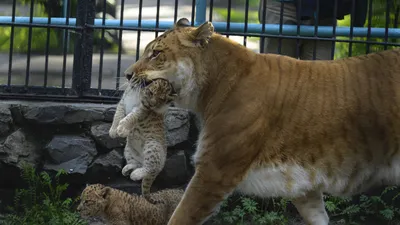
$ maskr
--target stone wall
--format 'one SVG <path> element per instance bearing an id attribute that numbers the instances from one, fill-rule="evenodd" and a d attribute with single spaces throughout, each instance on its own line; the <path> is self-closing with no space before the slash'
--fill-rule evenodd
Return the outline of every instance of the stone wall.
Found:
<path id="1" fill-rule="evenodd" d="M 73 194 L 77 194 L 88 183 L 95 183 L 99 182 L 131 192 L 140 193 L 140 182 L 133 182 L 127 177 L 121 176 L 121 170 L 125 163 L 123 156 L 123 149 L 126 141 L 121 138 L 113 139 L 109 137 L 108 133 L 115 110 L 115 105 L 91 104 L 74 104 L 47 102 L 13 102 L 3 101 L 0 105 L 0 197 L 3 201 L 3 206 L 10 200 L 12 191 L 21 186 L 20 169 L 24 162 L 34 166 L 40 171 L 44 170 L 51 173 L 62 168 L 70 174 L 65 177 L 65 181 L 71 184 Z M 168 145 L 168 157 L 165 167 L 154 183 L 153 190 L 175 187 L 181 187 L 186 185 L 193 173 L 193 168 L 190 158 L 194 151 L 198 132 L 193 114 L 183 109 L 171 107 L 166 116 L 165 122 Z"/>

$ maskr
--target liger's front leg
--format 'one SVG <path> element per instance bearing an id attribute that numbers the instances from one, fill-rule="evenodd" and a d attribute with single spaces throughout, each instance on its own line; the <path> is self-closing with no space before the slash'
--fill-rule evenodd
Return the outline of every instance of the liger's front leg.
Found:
<path id="1" fill-rule="evenodd" d="M 169 225 L 200 225 L 208 219 L 222 202 L 236 187 L 243 177 L 245 171 L 229 170 L 227 166 L 212 165 L 212 163 L 207 163 L 196 166 L 196 171 L 188 186 L 180 203 L 174 212 L 168 224 Z"/>
<path id="2" fill-rule="evenodd" d="M 196 169 L 195 173 L 188 186 L 183 197 L 169 221 L 168 225 L 199 225 L 206 221 L 213 213 L 226 197 L 233 192 L 240 182 L 244 179 L 257 157 L 264 142 L 262 133 L 260 131 L 260 122 L 253 124 L 254 118 L 249 116 L 243 121 L 236 122 L 232 119 L 234 115 L 225 114 L 208 120 L 207 124 L 203 128 L 200 134 L 197 148 L 194 159 Z M 250 124 L 253 126 L 244 126 L 241 124 Z M 225 124 L 220 122 L 222 121 L 226 121 Z"/>

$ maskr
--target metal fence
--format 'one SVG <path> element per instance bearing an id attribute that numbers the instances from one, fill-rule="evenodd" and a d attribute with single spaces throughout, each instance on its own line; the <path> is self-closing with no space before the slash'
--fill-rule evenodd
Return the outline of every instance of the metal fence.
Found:
<path id="1" fill-rule="evenodd" d="M 367 53 L 400 46 L 400 30 L 397 26 L 399 17 L 400 5 L 397 0 L 365 0 L 366 16 L 364 26 L 354 27 L 354 17 L 346 16 L 336 24 L 338 8 L 337 3 L 349 1 L 353 15 L 359 8 L 358 3 L 364 0 L 332 0 L 332 15 L 328 25 L 306 22 L 314 20 L 319 21 L 319 8 L 329 1 L 316 1 L 317 6 L 313 18 L 304 20 L 298 12 L 294 18 L 287 12 L 293 4 L 290 0 L 206 0 L 123 0 L 118 1 L 100 0 L 5 0 L 0 5 L 0 99 L 23 99 L 64 101 L 115 102 L 119 99 L 125 80 L 121 74 L 128 65 L 135 62 L 146 44 L 165 30 L 171 28 L 176 20 L 182 17 L 187 17 L 195 27 L 207 21 L 212 21 L 217 31 L 255 51 L 264 52 L 265 44 L 277 39 L 277 53 L 287 46 L 284 41 L 291 40 L 297 42 L 295 50 L 297 57 L 302 49 L 301 42 L 308 41 L 313 44 L 312 58 L 317 59 L 318 43 L 327 43 L 331 45 L 329 58 L 338 58 Z M 269 4 L 280 4 L 275 13 L 269 9 Z M 275 22 L 271 22 L 272 13 L 277 15 Z M 297 11 L 303 4 L 298 0 Z"/>

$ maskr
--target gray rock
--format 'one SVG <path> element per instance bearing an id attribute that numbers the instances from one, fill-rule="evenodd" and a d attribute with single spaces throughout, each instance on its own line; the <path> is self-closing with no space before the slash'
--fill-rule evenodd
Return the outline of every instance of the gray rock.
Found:
<path id="1" fill-rule="evenodd" d="M 44 166 L 45 170 L 56 170 L 63 169 L 70 173 L 74 173 L 85 174 L 89 165 L 97 153 L 96 147 L 93 140 L 83 137 L 71 135 L 61 135 L 57 136 L 54 136 L 52 140 L 48 144 L 45 148 L 49 157 L 46 162 Z"/>
<path id="2" fill-rule="evenodd" d="M 91 217 L 87 219 L 86 219 L 88 223 L 88 225 L 107 225 L 107 221 L 99 217 Z"/>
<path id="3" fill-rule="evenodd" d="M 141 181 L 137 182 L 133 181 L 126 177 L 120 177 L 110 182 L 104 183 L 105 185 L 127 192 L 131 194 L 141 194 Z M 152 191 L 154 190 L 152 186 Z"/>
<path id="4" fill-rule="evenodd" d="M 190 120 L 189 113 L 187 110 L 174 107 L 170 107 L 168 111 L 165 116 L 165 124 L 167 132 L 166 133 L 167 145 L 170 147 L 174 146 L 187 140 L 189 135 L 190 124 Z"/>
<path id="5" fill-rule="evenodd" d="M 18 129 L 7 137 L 4 144 L 0 145 L 0 161 L 6 164 L 12 165 L 22 169 L 24 163 L 36 167 L 41 157 L 40 149 L 40 145 L 36 142 L 28 137 L 28 136 L 22 129 Z"/>
<path id="6" fill-rule="evenodd" d="M 50 105 L 48 106 L 31 106 L 21 107 L 21 115 L 26 121 L 41 124 L 73 124 L 85 122 L 99 121 L 104 119 L 104 114 L 103 116 L 102 110 L 94 108 L 89 108 L 79 107 L 67 105 Z"/>
<path id="7" fill-rule="evenodd" d="M 116 107 L 110 107 L 112 108 L 107 108 L 103 113 L 104 117 L 104 121 L 108 122 L 112 122 L 113 120 L 114 115 L 116 110 Z"/>
<path id="8" fill-rule="evenodd" d="M 186 161 L 185 156 L 183 151 L 180 151 L 176 154 L 175 154 L 168 158 L 163 169 L 158 176 L 154 184 L 158 187 L 161 188 L 170 188 L 183 185 L 189 181 L 190 177 L 188 172 L 186 168 Z"/>
<path id="9" fill-rule="evenodd" d="M 123 155 L 121 151 L 116 150 L 112 150 L 112 151 L 106 154 L 101 155 L 95 159 L 89 167 L 89 169 L 93 175 L 97 174 L 101 174 L 101 176 L 104 174 L 112 174 L 119 173 L 122 169 L 124 161 Z"/>
<path id="10" fill-rule="evenodd" d="M 0 106 L 0 136 L 1 136 L 8 133 L 10 131 L 10 127 L 13 121 L 10 109 L 9 110 L 9 106 Z"/>
<path id="11" fill-rule="evenodd" d="M 109 130 L 112 124 L 108 123 L 100 123 L 92 125 L 91 130 L 91 135 L 95 142 L 101 146 L 107 149 L 112 149 L 117 148 L 124 147 L 126 142 L 124 138 L 116 138 L 114 139 L 109 136 Z"/>

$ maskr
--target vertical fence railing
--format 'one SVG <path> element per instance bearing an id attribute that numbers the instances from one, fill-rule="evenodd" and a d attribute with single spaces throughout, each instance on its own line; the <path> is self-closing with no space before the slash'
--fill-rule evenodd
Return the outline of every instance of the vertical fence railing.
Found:
<path id="1" fill-rule="evenodd" d="M 73 65 L 73 70 L 72 87 L 75 91 L 78 97 L 83 97 L 85 93 L 90 89 L 92 69 L 93 45 L 93 28 L 87 25 L 94 25 L 95 15 L 95 0 L 87 0 L 83 1 L 78 1 L 77 10 L 76 26 L 83 27 L 77 34 L 77 39 L 75 45 L 75 49 Z"/>

